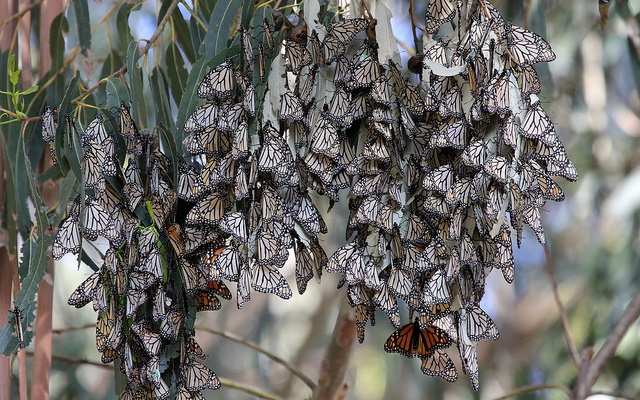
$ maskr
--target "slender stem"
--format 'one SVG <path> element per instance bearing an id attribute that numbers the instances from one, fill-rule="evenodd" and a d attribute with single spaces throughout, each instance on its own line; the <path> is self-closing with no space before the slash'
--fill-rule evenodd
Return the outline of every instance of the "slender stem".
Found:
<path id="1" fill-rule="evenodd" d="M 78 330 L 90 329 L 95 328 L 96 324 L 85 324 L 87 325 L 74 326 L 57 329 L 52 330 L 52 334 L 61 334 Z"/>
<path id="2" fill-rule="evenodd" d="M 79 358 L 62 356 L 56 355 L 52 355 L 52 361 L 62 362 L 64 363 L 76 365 L 89 365 L 94 366 L 100 368 L 112 370 L 113 366 L 99 362 L 95 362 Z M 33 352 L 26 353 L 31 356 L 33 355 Z"/>
<path id="3" fill-rule="evenodd" d="M 207 29 L 207 25 L 200 19 L 195 11 L 183 0 L 180 1 L 183 5 L 191 15 L 191 17 L 195 19 L 198 24 L 206 31 Z"/>
<path id="4" fill-rule="evenodd" d="M 593 386 L 607 364 L 614 354 L 619 344 L 630 327 L 640 316 L 640 293 L 639 291 L 627 307 L 620 319 L 606 339 L 602 347 L 594 357 L 589 367 L 586 379 L 586 384 L 589 389 Z"/>
<path id="5" fill-rule="evenodd" d="M 553 292 L 555 301 L 558 307 L 564 334 L 572 357 L 576 366 L 580 366 L 581 360 L 577 348 L 573 340 L 569 329 L 569 325 L 563 305 L 559 296 L 557 282 L 553 270 L 550 249 L 546 242 L 543 247 L 544 247 L 545 256 L 546 260 L 545 265 L 546 266 Z"/>
<path id="6" fill-rule="evenodd" d="M 228 379 L 219 377 L 220 382 L 224 386 L 244 392 L 250 394 L 259 398 L 270 400 L 281 400 L 280 398 L 270 394 L 263 392 L 256 388 L 245 385 L 247 384 L 242 384 Z"/>
<path id="7" fill-rule="evenodd" d="M 237 343 L 244 345 L 261 353 L 272 359 L 275 362 L 283 366 L 305 383 L 310 389 L 315 390 L 316 385 L 311 379 L 288 362 L 277 356 L 253 342 L 242 338 L 232 333 L 198 326 L 196 329 L 220 336 Z"/>
<path id="8" fill-rule="evenodd" d="M 558 384 L 548 383 L 543 384 L 524 386 L 519 388 L 513 391 L 495 399 L 496 400 L 500 400 L 512 398 L 519 396 L 523 394 L 532 392 L 540 390 L 546 390 L 553 389 L 560 390 L 570 396 L 571 391 L 566 387 L 562 385 Z"/>

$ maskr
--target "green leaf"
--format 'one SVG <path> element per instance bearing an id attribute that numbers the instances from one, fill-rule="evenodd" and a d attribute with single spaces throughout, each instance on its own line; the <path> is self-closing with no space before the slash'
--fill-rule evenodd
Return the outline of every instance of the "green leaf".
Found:
<path id="1" fill-rule="evenodd" d="M 87 0 L 72 0 L 76 17 L 78 36 L 81 48 L 81 51 L 84 56 L 87 56 L 87 52 L 91 47 L 91 27 L 89 14 L 89 10 Z"/>
<path id="2" fill-rule="evenodd" d="M 629 50 L 630 59 L 632 67 L 631 69 L 633 72 L 633 77 L 635 82 L 636 90 L 640 93 L 640 55 L 637 50 L 632 40 L 627 36 L 627 42 Z"/>
<path id="3" fill-rule="evenodd" d="M 254 0 L 245 0 L 243 3 L 242 13 L 241 20 L 242 25 L 246 27 L 253 26 L 250 24 L 252 17 L 254 8 L 256 1 Z M 261 7 L 264 13 L 267 9 L 267 7 Z M 257 25 L 252 25 L 255 26 L 261 26 L 262 20 L 261 23 Z M 257 10 L 256 14 L 260 12 Z"/>
<path id="4" fill-rule="evenodd" d="M 118 52 L 112 49 L 103 63 L 100 75 L 101 77 L 105 77 L 110 75 L 114 72 L 121 68 L 124 64 L 122 58 Z"/>
<path id="5" fill-rule="evenodd" d="M 129 103 L 129 96 L 125 86 L 118 76 L 107 80 L 105 85 L 107 109 L 112 109 L 119 108 L 122 103 L 127 104 Z"/>
<path id="6" fill-rule="evenodd" d="M 189 26 L 182 15 L 182 14 L 176 7 L 176 9 L 170 18 L 177 41 L 185 55 L 188 61 L 192 64 L 196 61 L 196 56 L 193 44 L 191 40 L 191 34 L 189 28 Z"/>
<path id="7" fill-rule="evenodd" d="M 67 153 L 69 149 L 68 135 L 66 133 L 66 124 L 65 117 L 70 111 L 71 102 L 74 96 L 78 94 L 77 85 L 80 78 L 79 71 L 68 85 L 65 92 L 60 105 L 58 117 L 58 125 L 57 127 L 54 141 L 55 145 L 55 150 L 62 168 L 64 172 L 73 167 L 77 167 L 77 170 L 73 170 L 77 177 L 80 172 L 80 167 L 79 163 L 72 164 L 70 157 L 75 157 L 75 153 L 70 155 Z M 50 107 L 55 108 L 56 104 L 50 104 Z"/>
<path id="8" fill-rule="evenodd" d="M 37 85 L 35 85 L 20 93 L 23 95 L 27 95 L 33 93 L 35 93 L 39 88 L 39 86 Z"/>
<path id="9" fill-rule="evenodd" d="M 137 67 L 137 62 L 140 57 L 138 47 L 137 41 L 132 41 L 129 45 L 127 51 L 127 62 L 128 70 L 126 75 L 132 98 L 131 100 L 132 104 L 131 110 L 132 112 L 132 117 L 139 128 L 148 127 L 149 123 L 146 107 L 146 103 L 144 93 L 144 89 L 142 79 L 142 70 Z"/>
<path id="10" fill-rule="evenodd" d="M 188 76 L 188 72 L 184 67 L 184 61 L 178 47 L 175 43 L 170 43 L 166 50 L 166 58 L 167 70 L 172 96 L 176 104 L 179 104 L 185 89 Z"/>
<path id="11" fill-rule="evenodd" d="M 52 63 L 51 70 L 57 71 L 63 67 L 65 48 L 65 42 L 64 38 L 69 30 L 68 22 L 63 12 L 55 17 L 51 25 L 49 40 L 50 51 Z"/>
<path id="12" fill-rule="evenodd" d="M 195 3 L 195 8 L 203 17 L 203 21 L 207 21 L 211 19 L 212 15 L 216 15 L 215 12 L 215 6 L 217 6 L 219 2 L 216 0 L 202 0 Z M 223 0 L 222 3 L 226 2 Z"/>
<path id="13" fill-rule="evenodd" d="M 204 75 L 207 68 L 204 57 L 200 57 L 192 67 L 186 83 L 186 87 L 180 100 L 176 124 L 177 126 L 176 136 L 175 141 L 181 145 L 186 135 L 184 133 L 183 127 L 185 122 L 189 115 L 193 112 L 200 101 L 197 95 L 197 88 Z"/>
<path id="14" fill-rule="evenodd" d="M 189 20 L 189 28 L 192 43 L 194 48 L 198 48 L 198 57 L 204 54 L 204 47 L 205 32 L 203 28 L 198 24 L 194 17 Z"/>
<path id="15" fill-rule="evenodd" d="M 18 141 L 22 151 L 22 158 L 23 164 L 19 167 L 26 173 L 28 184 L 28 195 L 33 202 L 35 210 L 35 225 L 25 242 L 22 248 L 23 256 L 18 269 L 22 279 L 16 303 L 23 313 L 27 327 L 35 319 L 33 315 L 33 306 L 38 287 L 45 274 L 50 258 L 46 253 L 53 240 L 45 233 L 49 225 L 43 201 L 39 194 L 33 170 L 29 161 L 25 144 L 20 137 Z M 23 331 L 25 335 L 25 342 L 29 342 L 33 333 L 23 326 Z M 0 351 L 7 355 L 8 348 L 6 343 L 0 343 Z"/>
<path id="16" fill-rule="evenodd" d="M 177 157 L 178 157 L 176 141 L 171 132 L 165 125 L 161 123 L 158 128 L 162 142 L 165 147 L 165 151 L 169 151 L 169 156 L 173 164 L 173 174 L 172 178 L 174 187 L 177 187 L 178 177 L 177 175 L 178 171 L 177 167 L 178 163 Z"/>
<path id="17" fill-rule="evenodd" d="M 226 48 L 232 29 L 232 25 L 242 5 L 242 0 L 230 0 L 226 1 L 218 1 L 215 6 L 212 13 L 212 17 L 209 23 L 207 32 L 204 39 L 205 47 L 205 58 L 210 59 Z"/>
<path id="18" fill-rule="evenodd" d="M 129 16 L 131 12 L 139 10 L 141 7 L 142 2 L 131 4 L 124 2 L 118 11 L 116 21 L 117 30 L 121 49 L 125 50 L 131 41 L 135 40 L 134 39 L 130 32 L 129 23 Z"/>

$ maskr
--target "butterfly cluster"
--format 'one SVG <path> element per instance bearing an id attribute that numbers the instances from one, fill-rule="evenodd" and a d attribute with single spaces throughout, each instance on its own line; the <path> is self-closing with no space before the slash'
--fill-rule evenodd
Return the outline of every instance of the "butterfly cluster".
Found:
<path id="1" fill-rule="evenodd" d="M 230 300 L 231 293 L 224 283 L 207 279 L 197 267 L 186 262 L 180 258 L 185 243 L 177 234 L 181 231 L 177 219 L 178 196 L 172 185 L 174 164 L 159 150 L 157 137 L 137 129 L 125 105 L 120 108 L 119 134 L 113 134 L 104 116 L 98 115 L 79 135 L 81 146 L 81 168 L 83 172 L 79 193 L 70 203 L 66 218 L 60 223 L 52 249 L 53 258 L 58 260 L 68 253 L 79 254 L 84 242 L 100 241 L 109 243 L 100 267 L 77 287 L 68 300 L 69 305 L 79 308 L 91 303 L 98 314 L 96 325 L 96 346 L 106 364 L 119 358 L 122 372 L 126 375 L 128 384 L 121 398 L 167 398 L 171 393 L 170 385 L 175 381 L 180 398 L 201 398 L 199 391 L 206 388 L 218 389 L 220 382 L 215 373 L 196 360 L 205 355 L 194 339 L 193 322 L 196 310 L 218 310 L 221 305 L 218 296 Z M 55 114 L 48 109 L 43 118 L 44 131 L 56 129 Z M 66 117 L 70 138 L 80 131 L 71 117 Z M 118 151 L 118 143 L 124 144 L 123 152 Z"/>
<path id="2" fill-rule="evenodd" d="M 184 123 L 186 155 L 173 162 L 161 152 L 156 136 L 136 127 L 125 104 L 119 110 L 119 125 L 98 115 L 81 134 L 83 183 L 54 239 L 53 258 L 81 251 L 83 241 L 103 237 L 110 245 L 101 267 L 74 291 L 68 303 L 79 308 L 91 302 L 98 313 L 96 343 L 106 363 L 119 357 L 129 385 L 122 397 L 144 395 L 165 398 L 175 389 L 179 398 L 198 398 L 200 389 L 220 387 L 217 375 L 195 359 L 205 355 L 194 340 L 195 312 L 218 309 L 234 296 L 225 284 L 235 283 L 237 308 L 242 308 L 255 290 L 289 299 L 293 292 L 280 270 L 293 254 L 297 289 L 303 295 L 311 278 L 319 282 L 323 271 L 340 274 L 349 305 L 355 309 L 358 337 L 362 343 L 367 323 L 375 324 L 375 310 L 381 309 L 396 329 L 384 344 L 385 351 L 421 359 L 421 372 L 453 382 L 459 375 L 446 349 L 456 343 L 464 371 L 478 389 L 477 342 L 500 337 L 495 323 L 480 306 L 488 273 L 498 268 L 510 284 L 515 276 L 511 236 L 521 245 L 524 225 L 530 226 L 542 244 L 544 237 L 539 210 L 547 200 L 562 201 L 564 194 L 552 177 L 561 176 L 573 182 L 579 177 L 538 98 L 540 83 L 533 65 L 556 58 L 548 43 L 534 33 L 506 22 L 488 2 L 481 1 L 469 6 L 447 0 L 435 0 L 426 9 L 424 52 L 410 59 L 410 70 L 420 77 L 416 85 L 403 76 L 393 56 L 380 48 L 376 33 L 377 20 L 367 11 L 363 18 L 345 19 L 309 30 L 301 15 L 289 20 L 290 33 L 276 36 L 268 19 L 257 29 L 238 28 L 239 51 L 206 74 L 196 90 L 203 102 Z M 316 203 L 321 195 L 332 203 L 347 199 L 350 213 L 345 233 L 347 243 L 328 258 L 318 238 L 328 230 Z M 43 138 L 52 144 L 56 133 L 55 112 L 47 108 L 43 117 Z M 67 118 L 67 131 L 75 131 L 74 120 Z M 450 37 L 443 35 L 451 21 Z M 106 127 L 117 127 L 119 136 Z"/>

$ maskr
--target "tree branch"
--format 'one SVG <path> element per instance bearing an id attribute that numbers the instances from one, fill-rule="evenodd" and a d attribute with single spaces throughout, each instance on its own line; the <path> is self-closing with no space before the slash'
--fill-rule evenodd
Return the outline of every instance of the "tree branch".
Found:
<path id="1" fill-rule="evenodd" d="M 572 357 L 576 366 L 580 365 L 580 357 L 570 332 L 565 310 L 559 296 L 557 282 L 553 270 L 550 250 L 548 245 L 546 242 L 543 247 L 544 247 L 545 256 L 546 260 L 545 265 L 547 269 L 555 300 L 558 307 L 564 334 Z"/>
<path id="2" fill-rule="evenodd" d="M 265 355 L 288 370 L 294 375 L 304 382 L 310 389 L 315 390 L 316 385 L 311 379 L 288 362 L 258 345 L 254 342 L 242 338 L 232 333 L 223 331 L 216 330 L 205 327 L 197 326 L 195 329 L 218 335 L 234 342 L 244 345 Z"/>
<path id="3" fill-rule="evenodd" d="M 331 400 L 344 398 L 348 387 L 344 381 L 356 335 L 355 313 L 345 302 L 338 316 L 331 340 L 323 360 L 317 387 L 313 394 L 313 400 Z"/>
<path id="4" fill-rule="evenodd" d="M 553 389 L 560 390 L 569 395 L 571 394 L 571 390 L 564 386 L 559 384 L 547 383 L 543 383 L 543 384 L 524 386 L 517 389 L 509 393 L 495 399 L 496 400 L 502 400 L 511 398 L 519 396 L 523 394 L 532 392 L 540 390 L 546 390 Z"/>
<path id="5" fill-rule="evenodd" d="M 223 386 L 241 391 L 250 394 L 259 398 L 270 400 L 282 400 L 278 397 L 265 393 L 260 390 L 256 388 L 227 379 L 219 377 L 220 382 Z"/>
<path id="6" fill-rule="evenodd" d="M 593 386 L 607 364 L 614 354 L 617 347 L 628 330 L 631 325 L 637 320 L 640 315 L 640 292 L 638 292 L 635 297 L 630 303 L 616 325 L 606 339 L 602 347 L 595 356 L 589 367 L 586 379 L 586 384 L 589 389 Z"/>

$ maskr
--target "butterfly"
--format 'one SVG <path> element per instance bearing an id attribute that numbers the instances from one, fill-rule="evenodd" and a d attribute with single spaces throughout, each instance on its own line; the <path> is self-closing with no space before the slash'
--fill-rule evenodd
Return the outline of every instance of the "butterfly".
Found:
<path id="1" fill-rule="evenodd" d="M 233 72 L 233 63 L 229 57 L 225 61 L 213 70 L 206 74 L 199 86 L 197 92 L 198 97 L 205 99 L 214 97 L 219 98 L 225 98 L 231 96 L 234 91 L 236 81 Z"/>
<path id="2" fill-rule="evenodd" d="M 288 299 L 291 297 L 292 293 L 291 289 L 287 282 L 277 268 L 270 264 L 258 264 L 257 262 L 252 271 L 252 280 L 251 287 L 259 292 L 276 294 L 278 296 L 284 299 Z"/>
<path id="3" fill-rule="evenodd" d="M 513 25 L 508 21 L 504 26 L 501 40 L 506 47 L 512 59 L 519 65 L 536 63 L 541 62 L 550 62 L 555 60 L 556 56 L 548 42 L 538 35 L 524 28 Z"/>
<path id="4" fill-rule="evenodd" d="M 455 15 L 455 7 L 451 1 L 452 0 L 432 0 L 427 8 L 425 30 L 426 28 L 427 33 L 432 34 L 436 33 L 441 25 L 453 19 Z"/>
<path id="5" fill-rule="evenodd" d="M 426 327 L 426 329 L 421 329 L 417 317 L 414 322 L 403 326 L 394 332 L 386 341 L 384 347 L 385 351 L 390 353 L 394 352 L 410 358 L 417 356 L 424 359 L 432 355 L 435 350 L 445 348 L 450 346 L 452 342 L 448 334 L 439 328 L 432 326 Z"/>
<path id="6" fill-rule="evenodd" d="M 436 349 L 432 354 L 422 360 L 421 371 L 426 375 L 439 377 L 449 382 L 453 382 L 457 380 L 458 376 L 457 371 L 451 359 L 443 349 Z"/>
<path id="7" fill-rule="evenodd" d="M 351 84 L 354 89 L 367 88 L 369 87 L 381 76 L 380 71 L 380 66 L 377 59 L 371 55 L 361 54 L 353 64 L 353 68 Z"/>
<path id="8" fill-rule="evenodd" d="M 291 40 L 286 40 L 284 43 L 285 48 L 284 57 L 284 64 L 287 71 L 292 72 L 297 76 L 304 67 L 309 65 L 313 62 L 311 54 L 303 45 Z"/>
<path id="9" fill-rule="evenodd" d="M 220 108 L 216 101 L 210 101 L 197 108 L 187 119 L 184 125 L 184 133 L 193 133 L 204 129 L 217 123 L 218 116 Z"/>
<path id="10" fill-rule="evenodd" d="M 150 356 L 154 356 L 159 354 L 162 344 L 162 340 L 160 334 L 151 331 L 148 327 L 147 323 L 143 321 L 139 321 L 131 325 L 131 329 L 138 337 L 141 342 L 144 349 Z"/>
<path id="11" fill-rule="evenodd" d="M 337 57 L 341 56 L 345 51 L 347 46 L 355 36 L 359 32 L 367 28 L 369 21 L 365 19 L 347 19 L 331 24 L 328 28 L 323 43 L 323 48 L 324 60 L 326 64 L 331 63 Z"/>
<path id="12" fill-rule="evenodd" d="M 290 91 L 287 91 L 281 96 L 280 109 L 278 117 L 279 120 L 304 120 L 304 113 L 301 104 L 300 99 L 294 94 Z"/>
<path id="13" fill-rule="evenodd" d="M 227 197 L 219 192 L 215 192 L 210 194 L 201 200 L 188 212 L 185 221 L 187 225 L 216 224 L 223 216 L 228 205 Z"/>
<path id="14" fill-rule="evenodd" d="M 204 389 L 217 389 L 222 385 L 216 374 L 210 369 L 204 365 L 192 359 L 188 358 L 186 362 L 181 363 L 180 369 L 181 371 L 181 382 L 185 389 L 192 392 Z"/>
<path id="15" fill-rule="evenodd" d="M 264 83 L 266 76 L 265 51 L 262 43 L 259 43 L 258 48 L 258 64 L 260 80 L 260 81 Z"/>
<path id="16" fill-rule="evenodd" d="M 385 313 L 388 317 L 391 323 L 396 327 L 400 327 L 400 315 L 398 305 L 394 294 L 389 288 L 389 287 L 386 283 L 381 285 L 380 289 L 376 291 L 375 295 L 372 298 L 372 302 Z"/>
<path id="17" fill-rule="evenodd" d="M 247 229 L 247 225 L 246 218 L 243 212 L 238 211 L 228 214 L 224 215 L 219 222 L 219 227 L 222 231 L 231 235 L 240 242 L 245 243 L 248 241 Z"/>
<path id="18" fill-rule="evenodd" d="M 16 333 L 18 341 L 18 346 L 21 350 L 27 346 L 24 339 L 24 333 L 22 323 L 23 319 L 22 312 L 18 306 L 14 304 L 14 308 L 11 311 L 16 328 Z"/>
<path id="19" fill-rule="evenodd" d="M 249 75 L 252 75 L 253 67 L 253 51 L 251 43 L 251 38 L 248 31 L 245 27 L 241 25 L 240 28 L 241 38 L 243 51 L 244 53 L 247 70 Z"/>
<path id="20" fill-rule="evenodd" d="M 77 217 L 70 216 L 63 220 L 58 229 L 53 244 L 52 253 L 54 260 L 60 260 L 65 254 L 70 253 L 77 254 L 81 248 L 81 239 L 79 222 Z"/>

